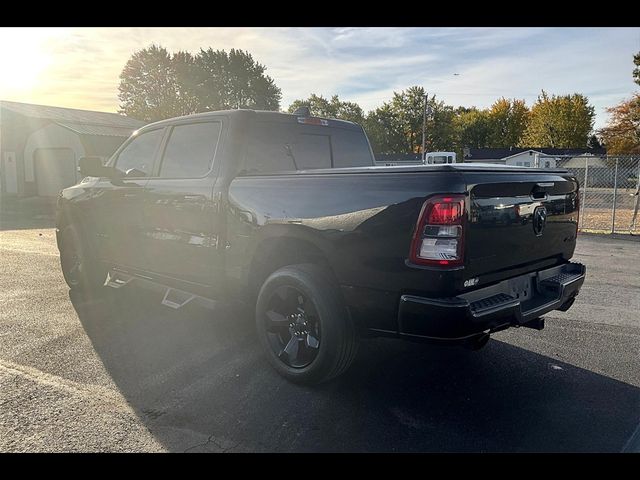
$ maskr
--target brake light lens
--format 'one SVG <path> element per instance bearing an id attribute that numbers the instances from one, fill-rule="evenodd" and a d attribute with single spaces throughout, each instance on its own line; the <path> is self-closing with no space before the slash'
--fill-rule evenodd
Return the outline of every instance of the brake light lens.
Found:
<path id="1" fill-rule="evenodd" d="M 465 195 L 448 195 L 429 198 L 423 205 L 412 240 L 409 259 L 412 263 L 424 265 L 433 265 L 442 267 L 462 265 L 463 261 L 464 222 L 465 216 Z"/>
<path id="2" fill-rule="evenodd" d="M 445 197 L 436 203 L 432 204 L 432 207 L 429 212 L 427 223 L 431 225 L 447 225 L 456 224 L 462 216 L 464 206 L 464 202 L 456 201 L 450 197 Z"/>

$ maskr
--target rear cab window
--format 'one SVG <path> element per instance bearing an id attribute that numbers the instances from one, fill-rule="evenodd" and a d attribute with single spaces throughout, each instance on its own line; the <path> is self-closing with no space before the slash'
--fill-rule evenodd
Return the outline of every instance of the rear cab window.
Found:
<path id="1" fill-rule="evenodd" d="M 309 169 L 369 166 L 374 164 L 373 158 L 369 144 L 361 127 L 341 127 L 336 121 L 336 126 L 308 125 L 290 122 L 263 121 L 257 120 L 251 125 L 244 167 L 245 173 L 250 174 Z"/>

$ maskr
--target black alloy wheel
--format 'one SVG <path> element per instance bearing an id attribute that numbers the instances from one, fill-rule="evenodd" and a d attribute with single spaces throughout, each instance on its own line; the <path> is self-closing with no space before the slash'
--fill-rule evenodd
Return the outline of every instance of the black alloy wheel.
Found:
<path id="1" fill-rule="evenodd" d="M 272 273 L 265 281 L 260 290 L 256 305 L 256 325 L 259 338 L 269 362 L 278 373 L 293 383 L 317 384 L 338 376 L 350 366 L 357 352 L 359 337 L 334 276 L 327 268 L 312 264 L 296 264 L 283 267 Z"/>
<path id="2" fill-rule="evenodd" d="M 277 357 L 289 367 L 298 368 L 303 368 L 311 364 L 318 354 L 321 338 L 319 318 L 314 303 L 295 287 L 288 285 L 282 285 L 275 289 L 268 303 L 270 309 L 265 312 L 266 330 L 270 347 Z"/>

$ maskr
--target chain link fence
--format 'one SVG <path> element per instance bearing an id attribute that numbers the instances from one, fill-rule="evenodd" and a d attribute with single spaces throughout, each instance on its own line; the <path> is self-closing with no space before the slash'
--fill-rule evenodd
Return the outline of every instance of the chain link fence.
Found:
<path id="1" fill-rule="evenodd" d="M 604 156 L 585 156 L 569 157 L 547 156 L 539 155 L 539 165 L 546 165 L 545 160 L 554 160 L 550 165 L 569 170 L 577 179 L 580 185 L 580 220 L 579 229 L 586 232 L 603 233 L 615 233 L 640 234 L 640 214 L 639 210 L 640 194 L 640 156 L 636 155 Z"/>

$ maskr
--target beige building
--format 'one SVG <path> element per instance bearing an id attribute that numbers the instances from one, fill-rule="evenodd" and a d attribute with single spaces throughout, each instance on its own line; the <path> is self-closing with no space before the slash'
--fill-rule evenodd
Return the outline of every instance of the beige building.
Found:
<path id="1" fill-rule="evenodd" d="M 56 196 L 61 189 L 74 184 L 80 180 L 77 169 L 79 157 L 87 156 L 98 156 L 106 159 L 138 128 L 142 126 L 143 122 L 118 114 L 47 106 L 5 101 L 0 101 L 0 194 L 10 196 Z"/>

